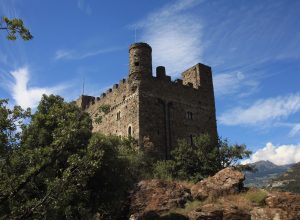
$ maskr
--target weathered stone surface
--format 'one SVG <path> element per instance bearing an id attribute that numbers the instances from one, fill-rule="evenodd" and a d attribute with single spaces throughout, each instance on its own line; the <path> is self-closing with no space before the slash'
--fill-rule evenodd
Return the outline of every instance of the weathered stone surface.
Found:
<path id="1" fill-rule="evenodd" d="M 137 188 L 131 195 L 131 200 L 130 209 L 131 219 L 137 219 L 145 214 L 151 212 L 158 214 L 169 211 L 169 210 L 180 207 L 184 207 L 184 204 L 191 198 L 189 189 L 186 188 L 180 184 L 173 182 L 164 181 L 160 180 L 145 180 L 138 183 Z"/>
<path id="2" fill-rule="evenodd" d="M 300 197 L 299 195 L 288 192 L 271 192 L 268 196 L 265 201 L 267 206 L 272 209 L 280 209 L 285 211 L 287 215 L 283 215 L 281 216 L 286 216 L 286 218 L 280 218 L 283 219 L 300 219 Z"/>
<path id="3" fill-rule="evenodd" d="M 95 97 L 83 95 L 77 101 L 77 105 L 81 107 L 84 111 L 88 112 L 93 120 L 93 132 L 100 132 L 104 134 L 111 134 L 126 137 L 131 136 L 138 140 L 140 146 L 143 146 L 143 139 L 146 137 L 160 150 L 164 158 L 170 158 L 170 152 L 176 145 L 178 139 L 186 139 L 191 142 L 193 136 L 199 135 L 203 133 L 208 133 L 215 142 L 217 138 L 217 133 L 215 107 L 212 73 L 211 68 L 203 64 L 197 64 L 182 73 L 182 80 L 172 81 L 170 76 L 165 75 L 165 71 L 163 67 L 158 67 L 156 78 L 152 73 L 152 66 L 151 47 L 143 42 L 131 45 L 129 52 L 129 74 L 127 79 L 122 81 L 100 97 Z M 110 105 L 110 111 L 106 113 L 99 112 L 99 107 L 104 105 Z M 101 122 L 95 118 L 102 118 Z"/>
<path id="4" fill-rule="evenodd" d="M 246 210 L 241 209 L 236 206 L 227 205 L 213 204 L 208 204 L 201 207 L 199 207 L 191 211 L 188 215 L 191 220 L 242 220 L 250 220 L 251 218 L 250 213 Z"/>
<path id="5" fill-rule="evenodd" d="M 243 187 L 242 183 L 244 179 L 244 175 L 240 172 L 232 168 L 225 168 L 212 177 L 210 177 L 192 186 L 191 191 L 186 187 L 179 183 L 159 180 L 153 180 L 141 181 L 131 196 L 130 217 L 131 220 L 157 219 L 171 219 L 212 220 L 293 220 L 300 220 L 300 195 L 286 192 L 270 192 L 265 200 L 265 206 L 257 206 L 253 203 L 240 204 L 239 202 L 245 200 L 245 194 L 236 195 L 232 198 L 240 198 L 235 200 L 225 200 L 227 194 L 235 193 L 239 193 Z M 202 202 L 196 207 L 189 211 L 189 209 L 180 209 L 186 211 L 172 214 L 171 210 L 178 208 L 184 208 L 187 202 L 193 199 L 200 199 L 204 200 L 206 198 L 212 198 Z M 217 198 L 221 195 L 225 197 Z"/>
<path id="6" fill-rule="evenodd" d="M 229 205 L 225 205 L 224 207 L 223 205 L 223 219 L 226 220 L 250 220 L 251 218 L 251 216 L 248 210 L 245 210 L 236 206 Z"/>
<path id="7" fill-rule="evenodd" d="M 291 218 L 288 218 L 288 212 L 278 208 L 268 208 L 254 207 L 254 208 L 251 212 L 251 220 L 287 220 Z M 298 218 L 293 218 L 296 219 Z"/>
<path id="8" fill-rule="evenodd" d="M 188 214 L 189 218 L 192 220 L 222 220 L 223 218 L 223 211 L 221 206 L 212 204 L 209 204 L 195 209 Z"/>
<path id="9" fill-rule="evenodd" d="M 245 178 L 244 174 L 241 172 L 231 167 L 229 167 L 220 171 L 216 174 L 213 176 L 203 180 L 194 185 L 191 189 L 191 194 L 194 199 L 203 200 L 209 197 L 218 197 L 222 195 L 229 194 L 237 193 L 241 191 L 243 188 L 243 182 Z"/>

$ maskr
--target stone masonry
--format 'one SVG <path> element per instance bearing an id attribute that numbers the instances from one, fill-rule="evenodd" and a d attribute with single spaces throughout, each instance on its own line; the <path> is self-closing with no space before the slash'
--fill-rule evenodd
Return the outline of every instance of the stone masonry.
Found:
<path id="1" fill-rule="evenodd" d="M 217 136 L 217 131 L 212 73 L 210 67 L 199 63 L 183 72 L 182 79 L 171 80 L 171 77 L 166 75 L 165 67 L 161 66 L 156 68 L 156 77 L 152 73 L 152 49 L 147 43 L 135 43 L 130 46 L 129 51 L 129 76 L 121 81 L 99 97 L 95 97 L 83 95 L 75 102 L 85 111 L 89 113 L 93 120 L 93 132 L 98 132 L 125 137 L 131 136 L 139 141 L 139 146 L 143 147 L 143 141 L 146 138 L 158 148 L 165 158 L 169 158 L 169 153 L 176 145 L 178 139 L 187 139 L 192 145 L 192 137 L 200 134 L 207 133 L 211 136 L 212 140 L 216 142 Z"/>

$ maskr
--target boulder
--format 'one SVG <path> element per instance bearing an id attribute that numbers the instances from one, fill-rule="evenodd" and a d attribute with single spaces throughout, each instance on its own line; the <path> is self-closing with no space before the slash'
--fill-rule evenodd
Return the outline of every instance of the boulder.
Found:
<path id="1" fill-rule="evenodd" d="M 136 188 L 133 192 L 130 197 L 131 202 L 130 207 L 130 219 L 138 219 L 147 213 L 160 214 L 167 212 L 172 209 L 184 207 L 186 202 L 191 199 L 190 190 L 179 183 L 153 179 L 155 180 L 144 180 L 139 182 Z"/>
<path id="2" fill-rule="evenodd" d="M 216 174 L 213 176 L 203 180 L 195 184 L 191 189 L 191 194 L 193 198 L 193 199 L 204 200 L 209 197 L 213 197 L 213 198 L 228 194 L 231 194 L 240 192 L 243 188 L 243 182 L 245 178 L 245 177 L 243 173 L 237 170 L 232 167 L 228 167 L 220 171 Z"/>

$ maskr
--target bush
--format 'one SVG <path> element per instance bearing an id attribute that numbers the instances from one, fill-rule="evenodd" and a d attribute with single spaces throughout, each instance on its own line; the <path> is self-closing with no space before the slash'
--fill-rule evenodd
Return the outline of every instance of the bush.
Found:
<path id="1" fill-rule="evenodd" d="M 153 174 L 154 178 L 156 178 L 166 180 L 172 180 L 174 175 L 175 162 L 171 160 L 166 160 L 164 161 L 157 161 L 153 166 Z"/>
<path id="2" fill-rule="evenodd" d="M 245 196 L 247 200 L 248 199 L 251 202 L 256 204 L 262 206 L 265 204 L 265 200 L 267 196 L 267 192 L 263 190 L 259 190 L 259 189 L 257 190 L 252 190 L 247 192 Z"/>
<path id="3" fill-rule="evenodd" d="M 219 138 L 215 146 L 208 134 L 202 134 L 204 135 L 197 136 L 193 138 L 193 145 L 189 144 L 186 140 L 179 140 L 178 145 L 171 153 L 171 160 L 155 162 L 153 168 L 153 174 L 155 178 L 186 180 L 196 182 L 214 174 L 220 170 L 228 166 L 239 166 L 238 161 L 242 159 L 250 157 L 251 152 L 247 150 L 245 145 L 237 145 L 239 144 L 230 145 L 226 139 Z"/>

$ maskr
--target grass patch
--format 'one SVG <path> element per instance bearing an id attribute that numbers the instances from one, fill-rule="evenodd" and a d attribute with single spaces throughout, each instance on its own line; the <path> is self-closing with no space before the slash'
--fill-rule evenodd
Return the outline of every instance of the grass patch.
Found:
<path id="1" fill-rule="evenodd" d="M 261 206 L 265 205 L 265 200 L 267 196 L 268 195 L 266 191 L 257 189 L 258 190 L 251 190 L 246 193 L 245 196 L 246 199 L 255 204 Z"/>
<path id="2" fill-rule="evenodd" d="M 165 215 L 176 214 L 186 215 L 193 210 L 198 207 L 201 207 L 204 203 L 201 201 L 196 200 L 194 201 L 188 202 L 186 203 L 184 208 L 178 208 L 170 210 L 168 213 L 164 214 Z"/>

